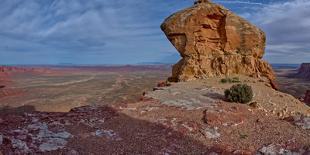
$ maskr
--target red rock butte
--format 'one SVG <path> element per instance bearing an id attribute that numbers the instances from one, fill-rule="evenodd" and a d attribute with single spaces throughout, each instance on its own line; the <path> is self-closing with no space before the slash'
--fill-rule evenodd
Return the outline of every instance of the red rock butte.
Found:
<path id="1" fill-rule="evenodd" d="M 265 52 L 265 47 L 266 37 L 264 32 L 252 24 L 220 5 L 212 3 L 208 0 L 197 0 L 193 6 L 175 13 L 166 19 L 161 26 L 162 29 L 170 41 L 179 52 L 182 58 L 178 63 L 173 66 L 172 76 L 168 79 L 173 82 L 182 81 L 188 81 L 196 79 L 204 79 L 209 77 L 226 76 L 236 74 L 240 74 L 255 77 L 266 77 L 271 81 L 275 79 L 273 71 L 270 65 L 261 59 Z"/>
<path id="2" fill-rule="evenodd" d="M 301 64 L 300 68 L 298 70 L 297 77 L 308 79 L 310 79 L 310 63 L 305 63 Z"/>

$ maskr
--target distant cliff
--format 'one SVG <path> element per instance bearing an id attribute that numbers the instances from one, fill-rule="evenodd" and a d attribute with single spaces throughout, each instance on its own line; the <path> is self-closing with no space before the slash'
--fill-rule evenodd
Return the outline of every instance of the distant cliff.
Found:
<path id="1" fill-rule="evenodd" d="M 31 71 L 34 69 L 30 68 L 21 67 L 9 66 L 0 66 L 0 73 L 4 73 L 17 72 L 22 72 Z"/>
<path id="2" fill-rule="evenodd" d="M 298 77 L 303 78 L 310 79 L 310 63 L 305 63 L 301 64 L 301 65 L 298 71 L 297 76 Z"/>
<path id="3" fill-rule="evenodd" d="M 305 95 L 304 102 L 308 104 L 310 107 L 310 90 L 308 90 Z"/>
<path id="4" fill-rule="evenodd" d="M 6 84 L 10 81 L 10 75 L 13 73 L 20 73 L 29 71 L 33 71 L 30 69 L 22 68 L 22 67 L 6 66 L 0 66 L 0 85 L 2 85 L 2 86 Z"/>

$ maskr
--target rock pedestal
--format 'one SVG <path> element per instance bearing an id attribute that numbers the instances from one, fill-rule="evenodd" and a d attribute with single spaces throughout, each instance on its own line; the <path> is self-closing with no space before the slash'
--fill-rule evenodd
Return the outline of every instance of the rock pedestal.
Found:
<path id="1" fill-rule="evenodd" d="M 266 37 L 263 31 L 248 22 L 244 19 L 238 16 L 222 6 L 213 3 L 208 0 L 198 0 L 192 7 L 185 9 L 174 14 L 167 18 L 161 26 L 162 29 L 172 44 L 173 44 L 180 54 L 182 58 L 178 63 L 173 66 L 173 71 L 172 75 L 169 79 L 174 82 L 181 81 L 188 81 L 196 79 L 203 79 L 209 77 L 233 75 L 234 74 L 241 74 L 256 77 L 264 76 L 271 80 L 275 78 L 272 69 L 269 64 L 262 60 L 264 54 Z"/>

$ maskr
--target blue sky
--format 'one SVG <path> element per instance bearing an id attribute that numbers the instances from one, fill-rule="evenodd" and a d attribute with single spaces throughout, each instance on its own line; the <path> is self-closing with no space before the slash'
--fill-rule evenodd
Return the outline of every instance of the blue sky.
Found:
<path id="1" fill-rule="evenodd" d="M 178 53 L 169 42 L 161 31 L 159 27 L 163 20 L 172 13 L 183 8 L 189 7 L 193 4 L 193 0 L 0 0 L 0 64 L 59 64 L 63 63 L 82 64 L 133 64 L 147 62 L 168 62 L 175 63 L 179 58 Z M 266 51 L 265 59 L 272 63 L 297 63 L 310 61 L 310 0 L 213 0 L 213 2 L 219 3 L 254 23 L 263 29 L 267 34 L 268 45 Z"/>

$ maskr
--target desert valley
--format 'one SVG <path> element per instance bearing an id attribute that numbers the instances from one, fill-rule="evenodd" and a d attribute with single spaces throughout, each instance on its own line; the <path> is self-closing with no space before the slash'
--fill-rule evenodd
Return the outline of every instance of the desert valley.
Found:
<path id="1" fill-rule="evenodd" d="M 56 112 L 68 112 L 72 108 L 90 105 L 95 106 L 126 102 L 135 102 L 139 100 L 143 92 L 150 90 L 159 81 L 165 80 L 165 79 L 169 74 L 170 69 L 166 66 L 118 66 L 106 67 L 102 66 L 92 67 L 67 67 L 55 66 L 53 67 L 22 67 L 22 70 L 12 68 L 12 70 L 5 70 L 3 78 L 7 80 L 8 85 L 2 89 L 0 94 L 1 98 L 0 102 L 2 107 L 18 107 L 26 105 L 33 106 L 37 111 Z"/>
<path id="2" fill-rule="evenodd" d="M 270 155 L 283 154 L 290 155 L 297 154 L 306 155 L 310 154 L 310 63 L 306 63 L 294 65 L 288 64 L 270 64 L 262 59 L 265 53 L 266 39 L 265 33 L 257 27 L 224 7 L 208 0 L 197 0 L 191 7 L 177 12 L 167 18 L 160 27 L 172 44 L 180 54 L 180 61 L 173 65 L 168 64 L 156 65 L 83 66 L 75 65 L 60 66 L 54 65 L 0 66 L 0 154 L 65 154 L 69 155 L 92 154 L 158 154 L 162 155 L 183 154 L 205 154 Z"/>
<path id="3" fill-rule="evenodd" d="M 170 65 L 138 65 L 134 66 L 46 66 L 31 66 L 17 67 L 1 66 L 1 90 L 0 94 L 1 114 L 11 111 L 16 112 L 9 109 L 25 106 L 34 108 L 24 108 L 20 108 L 22 113 L 30 109 L 34 111 L 55 112 L 67 112 L 74 108 L 88 105 L 92 106 L 109 105 L 119 103 L 132 103 L 140 101 L 143 93 L 154 90 L 153 88 L 165 81 L 168 76 L 170 76 L 171 69 Z M 273 66 L 276 76 L 276 81 L 279 91 L 289 94 L 302 101 L 306 98 L 307 91 L 310 87 L 309 76 L 301 76 L 299 69 L 303 66 L 295 65 L 278 64 Z"/>

